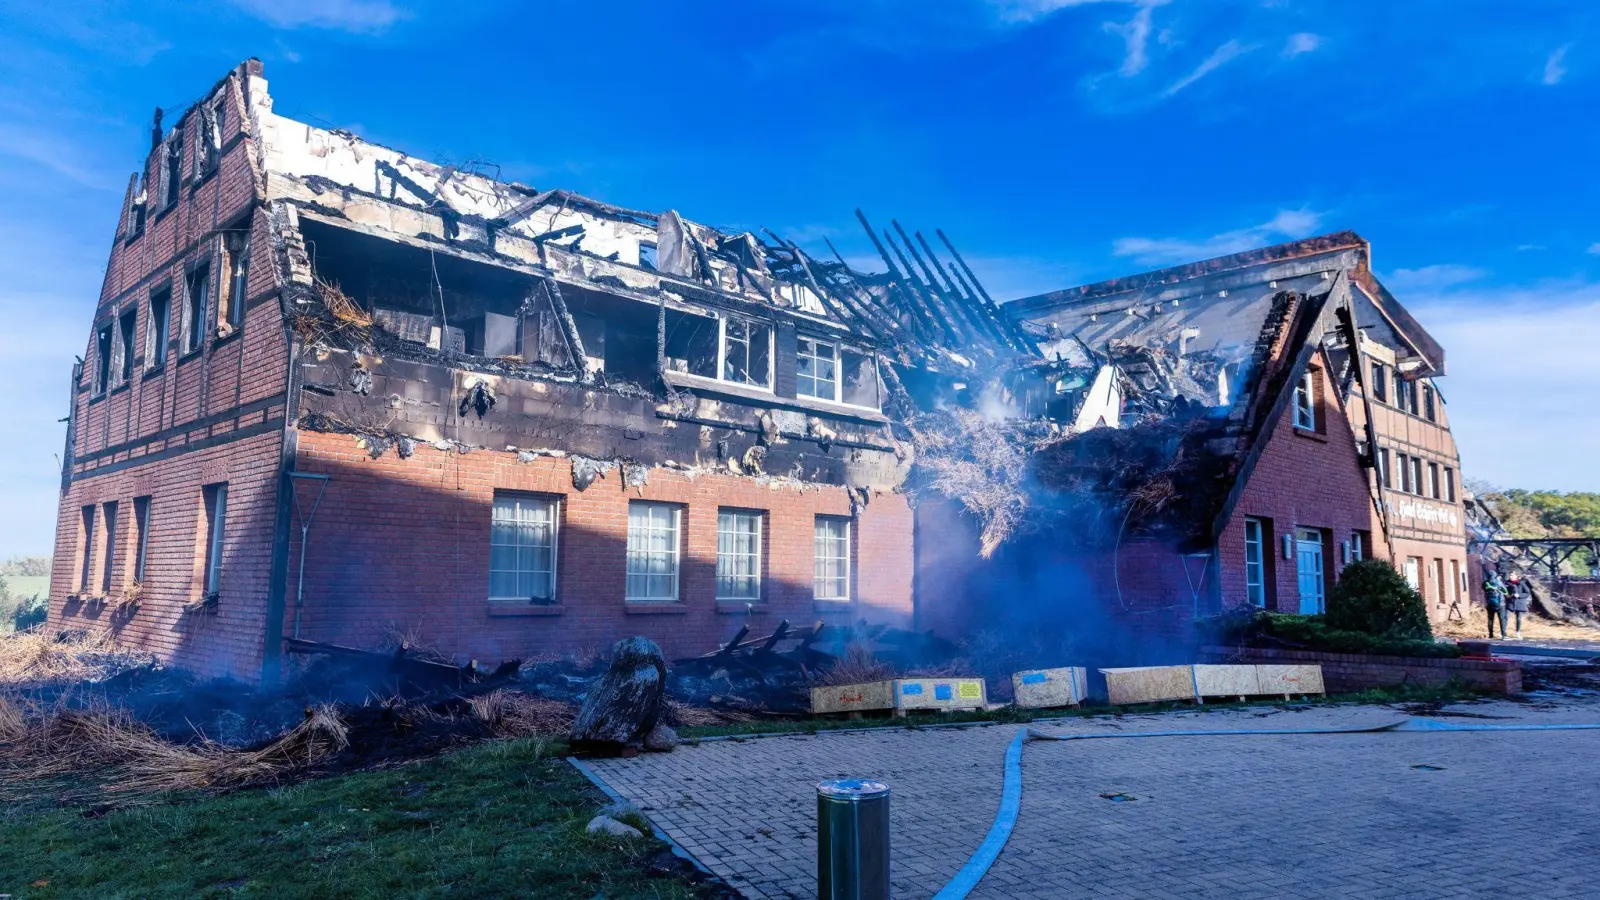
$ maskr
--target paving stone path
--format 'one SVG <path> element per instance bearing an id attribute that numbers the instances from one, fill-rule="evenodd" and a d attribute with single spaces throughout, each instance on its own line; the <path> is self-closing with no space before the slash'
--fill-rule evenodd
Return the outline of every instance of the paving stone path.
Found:
<path id="1" fill-rule="evenodd" d="M 1022 812 L 1015 833 L 973 898 L 1239 898 L 1600 897 L 1600 853 L 1592 830 L 1600 800 L 1600 731 L 1189 737 L 1030 743 L 1024 751 Z M 668 754 L 592 763 L 592 769 L 690 852 L 750 898 L 815 897 L 815 780 L 839 776 L 873 777 L 891 784 L 895 897 L 930 898 L 965 863 L 990 826 L 999 804 L 1004 750 L 1018 726 L 981 726 L 957 729 L 878 731 L 707 742 Z M 1069 720 L 1036 727 L 1063 733 L 1184 729 L 1353 727 L 1393 722 L 1405 713 L 1376 706 L 1246 711 Z M 1461 705 L 1443 713 L 1454 723 L 1600 722 L 1600 703 L 1518 704 L 1504 702 Z M 1119 792 L 1136 798 L 1129 803 L 1102 798 Z"/>

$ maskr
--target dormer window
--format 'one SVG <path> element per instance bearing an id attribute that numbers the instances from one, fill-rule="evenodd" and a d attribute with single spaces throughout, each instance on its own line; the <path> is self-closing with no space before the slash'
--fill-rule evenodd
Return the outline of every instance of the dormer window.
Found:
<path id="1" fill-rule="evenodd" d="M 1317 431 L 1316 408 L 1316 395 L 1315 370 L 1308 368 L 1296 386 L 1294 398 L 1294 426 L 1299 429 L 1310 431 Z"/>
<path id="2" fill-rule="evenodd" d="M 725 381 L 768 389 L 772 387 L 772 330 L 770 325 L 727 316 L 722 320 L 722 354 L 720 378 Z"/>
<path id="3" fill-rule="evenodd" d="M 875 361 L 871 355 L 847 346 L 803 336 L 797 339 L 796 370 L 796 395 L 854 406 L 876 409 L 880 408 L 879 384 Z"/>

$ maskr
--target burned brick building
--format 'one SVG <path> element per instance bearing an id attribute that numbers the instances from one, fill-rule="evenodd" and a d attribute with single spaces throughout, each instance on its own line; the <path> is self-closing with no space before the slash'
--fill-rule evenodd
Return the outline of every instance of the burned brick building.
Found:
<path id="1" fill-rule="evenodd" d="M 1016 600 L 1060 583 L 1055 611 L 1137 655 L 1153 633 L 1187 644 L 1195 619 L 1233 606 L 1319 613 L 1341 567 L 1367 555 L 1390 559 L 1423 594 L 1436 621 L 1464 598 L 1466 566 L 1458 461 L 1443 398 L 1432 379 L 1445 373 L 1444 350 L 1372 274 L 1368 242 L 1350 231 L 1013 301 L 1005 309 L 1037 337 L 1049 382 L 1036 402 L 1072 433 L 1034 440 L 1031 502 L 1047 539 L 1013 541 L 990 565 L 950 553 L 919 555 L 919 584 L 918 606 L 923 622 L 950 631 L 1021 617 L 1015 630 L 1035 631 L 1053 615 Z M 920 535 L 943 544 L 983 545 L 975 525 L 927 503 L 918 509 Z M 1003 596 L 979 600 L 997 573 L 1030 573 Z"/>
<path id="2" fill-rule="evenodd" d="M 477 164 L 441 165 L 276 114 L 260 62 L 248 60 L 167 126 L 157 112 L 145 167 L 130 180 L 87 350 L 74 372 L 50 608 L 52 627 L 105 627 L 187 669 L 253 680 L 274 675 L 287 647 L 421 642 L 464 663 L 602 647 L 624 635 L 647 634 L 671 657 L 708 652 L 743 625 L 762 632 L 780 623 L 890 624 L 965 638 L 986 630 L 1034 639 L 1063 616 L 1100 659 L 1130 659 L 1228 605 L 1316 611 L 1342 564 L 1367 554 L 1393 557 L 1443 613 L 1464 578 L 1457 461 L 1434 376 L 1444 373 L 1443 352 L 1370 273 L 1367 243 L 1349 232 L 997 305 L 944 234 L 875 229 L 857 212 L 885 268 L 868 274 L 784 240 L 498 180 Z"/>
<path id="3" fill-rule="evenodd" d="M 130 181 L 87 351 L 74 376 L 50 607 L 51 626 L 102 625 L 188 669 L 250 679 L 273 673 L 288 639 L 370 647 L 407 635 L 456 658 L 493 660 L 604 645 L 624 635 L 648 634 L 671 656 L 708 651 L 738 626 L 794 621 L 913 623 L 913 513 L 902 488 L 914 453 L 896 419 L 965 392 L 971 371 L 1035 353 L 1030 341 L 994 305 L 969 270 L 883 234 L 907 272 L 910 254 L 939 289 L 914 288 L 897 266 L 877 276 L 809 256 L 782 237 L 716 230 L 678 215 L 625 209 L 567 192 L 502 182 L 469 165 L 443 166 L 277 114 L 259 61 L 236 68 L 166 128 L 158 111 L 145 168 Z"/>

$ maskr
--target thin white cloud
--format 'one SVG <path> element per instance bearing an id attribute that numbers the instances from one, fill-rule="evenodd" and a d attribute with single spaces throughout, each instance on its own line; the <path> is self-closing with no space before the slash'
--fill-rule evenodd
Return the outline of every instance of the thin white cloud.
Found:
<path id="1" fill-rule="evenodd" d="M 1600 256 L 1600 242 L 1598 242 L 1590 245 L 1587 249 L 1587 254 Z"/>
<path id="2" fill-rule="evenodd" d="M 1399 292 L 1422 291 L 1437 291 L 1466 284 L 1480 280 L 1488 275 L 1487 271 L 1472 266 L 1456 264 L 1439 264 L 1415 268 L 1397 269 L 1382 279 L 1391 290 Z"/>
<path id="3" fill-rule="evenodd" d="M 1302 32 L 1291 35 L 1287 40 L 1281 55 L 1286 58 L 1292 58 L 1315 51 L 1320 47 L 1322 40 L 1320 36 L 1314 33 Z"/>
<path id="4" fill-rule="evenodd" d="M 1222 256 L 1266 245 L 1305 237 L 1317 231 L 1321 224 L 1321 214 L 1308 210 L 1280 210 L 1271 220 L 1261 224 L 1222 233 L 1203 239 L 1128 237 L 1113 241 L 1113 255 L 1130 258 L 1142 265 L 1159 266 L 1190 262 Z"/>
<path id="5" fill-rule="evenodd" d="M 1600 321 L 1600 282 L 1550 282 L 1515 286 L 1475 286 L 1400 297 L 1445 349 L 1448 375 L 1438 382 L 1448 402 L 1447 414 L 1461 451 L 1463 474 L 1508 486 L 1570 490 L 1600 490 L 1600 470 L 1589 464 L 1592 449 L 1600 445 L 1600 418 L 1592 414 L 1592 386 L 1600 381 L 1600 357 L 1593 353 L 1589 333 L 1574 323 Z"/>
<path id="6" fill-rule="evenodd" d="M 58 174 L 82 186 L 97 190 L 114 191 L 122 189 L 115 177 L 80 158 L 82 154 L 73 142 L 47 131 L 19 124 L 0 124 L 0 157 L 8 156 L 35 164 Z"/>
<path id="7" fill-rule="evenodd" d="M 400 20 L 408 17 L 409 13 L 388 0 L 230 0 L 239 9 L 274 26 L 285 29 L 314 28 L 362 33 L 371 33 L 383 31 Z"/>
<path id="8" fill-rule="evenodd" d="M 1558 48 L 1550 54 L 1545 63 L 1541 79 L 1542 85 L 1551 86 L 1559 84 L 1567 73 L 1565 57 L 1572 44 L 1567 44 Z"/>
<path id="9" fill-rule="evenodd" d="M 1246 45 L 1235 39 L 1221 45 L 1194 70 L 1168 87 L 1160 94 L 1164 98 L 1170 98 L 1240 56 L 1255 48 L 1250 45 Z"/>
<path id="10" fill-rule="evenodd" d="M 1001 22 L 1022 24 L 1030 23 L 1044 18 L 1061 9 L 1105 3 L 1123 3 L 1142 6 L 1162 5 L 1170 0 L 985 0 L 986 5 L 992 7 Z"/>
<path id="11" fill-rule="evenodd" d="M 1149 62 L 1148 45 L 1152 28 L 1152 19 L 1154 10 L 1158 3 L 1142 4 L 1136 11 L 1132 19 L 1125 23 L 1107 22 L 1103 26 L 1107 32 L 1118 35 L 1123 39 L 1125 46 L 1124 58 L 1117 73 L 1124 78 L 1136 75 L 1145 69 Z"/>

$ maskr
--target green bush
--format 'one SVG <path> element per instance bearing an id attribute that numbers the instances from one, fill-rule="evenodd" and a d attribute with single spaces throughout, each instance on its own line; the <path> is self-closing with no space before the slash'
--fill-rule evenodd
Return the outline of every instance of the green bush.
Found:
<path id="1" fill-rule="evenodd" d="M 1462 650 L 1454 643 L 1439 643 L 1429 639 L 1395 638 L 1333 628 L 1323 616 L 1258 613 L 1243 641 L 1249 646 L 1260 647 L 1315 650 L 1328 652 L 1409 657 L 1456 658 L 1461 656 Z"/>
<path id="2" fill-rule="evenodd" d="M 48 604 L 46 598 L 32 598 L 21 601 L 12 612 L 12 624 L 15 631 L 22 631 L 43 623 L 47 620 Z"/>
<path id="3" fill-rule="evenodd" d="M 1357 632 L 1389 639 L 1431 641 L 1433 637 L 1424 600 L 1386 560 L 1366 559 L 1346 566 L 1326 602 L 1326 624 L 1329 629 Z"/>

